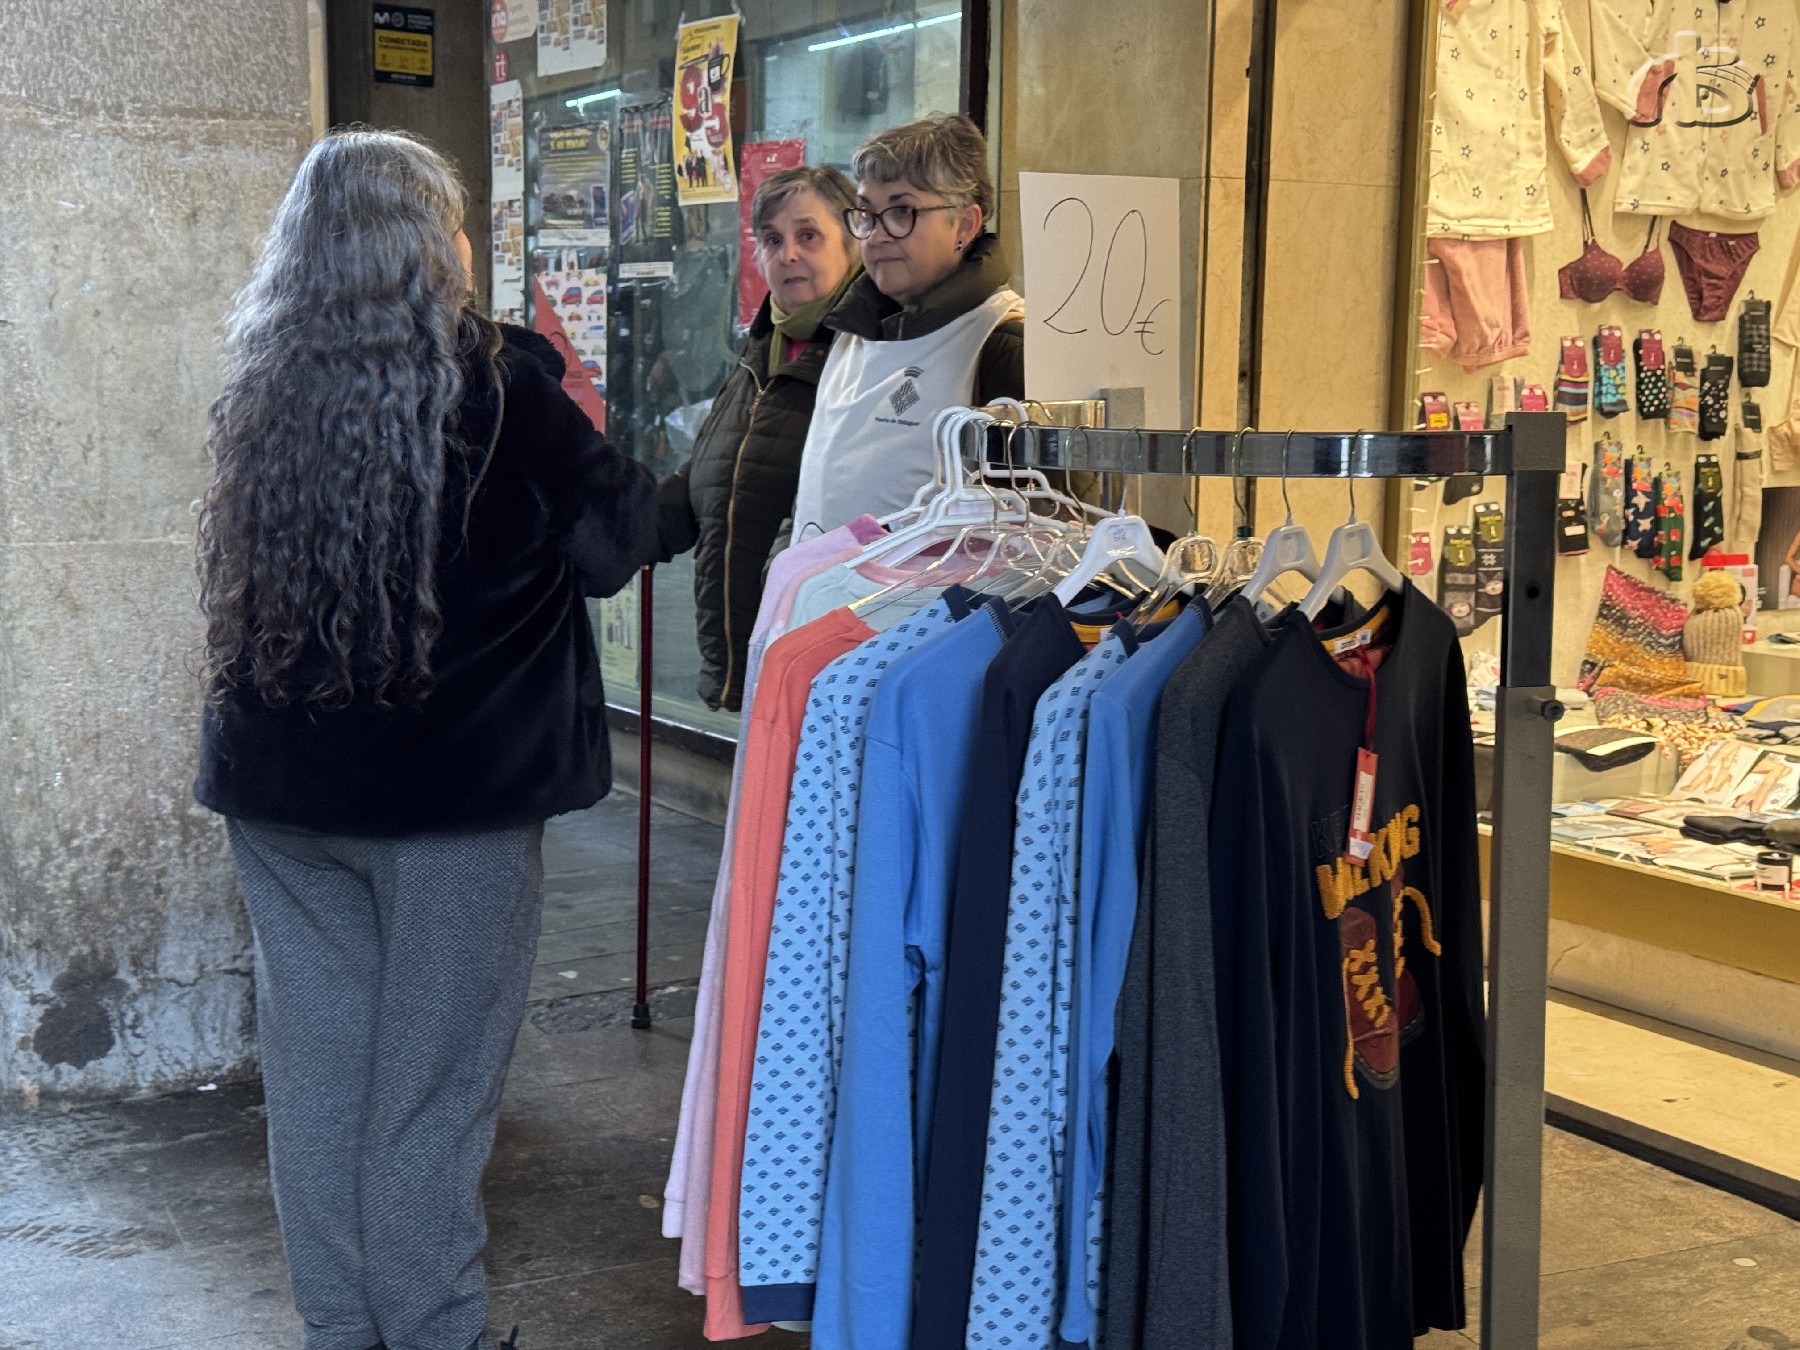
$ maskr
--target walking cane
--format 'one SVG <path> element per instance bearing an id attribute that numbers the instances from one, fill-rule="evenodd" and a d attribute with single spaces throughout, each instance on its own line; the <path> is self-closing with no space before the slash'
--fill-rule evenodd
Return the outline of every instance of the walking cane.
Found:
<path id="1" fill-rule="evenodd" d="M 650 882 L 651 812 L 652 701 L 653 567 L 647 566 L 640 571 L 639 672 L 640 699 L 637 906 L 636 996 L 631 1024 L 634 1029 L 649 1029 L 651 1025 L 648 983 L 648 937 Z"/>

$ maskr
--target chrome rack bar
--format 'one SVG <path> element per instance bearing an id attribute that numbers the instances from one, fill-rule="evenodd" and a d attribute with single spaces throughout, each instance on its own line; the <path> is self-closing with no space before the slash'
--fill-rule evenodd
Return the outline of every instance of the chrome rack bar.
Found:
<path id="1" fill-rule="evenodd" d="M 1518 460 L 1523 443 L 1507 432 L 1247 432 L 1155 430 L 1132 428 L 1066 428 L 1027 424 L 994 424 L 985 431 L 985 456 L 989 463 L 1103 472 L 1160 475 L 1323 478 L 1356 477 L 1439 477 L 1460 474 L 1506 475 L 1518 469 L 1562 469 L 1560 433 L 1553 465 Z M 1560 413 L 1519 415 L 1562 420 Z"/>

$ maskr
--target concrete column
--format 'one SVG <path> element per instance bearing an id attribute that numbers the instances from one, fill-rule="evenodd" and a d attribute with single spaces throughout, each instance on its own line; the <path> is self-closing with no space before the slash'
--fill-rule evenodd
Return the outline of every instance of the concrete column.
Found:
<path id="1" fill-rule="evenodd" d="M 229 7 L 189 0 L 127 6 L 107 0 L 9 0 L 0 30 L 0 472 L 0 1101 L 44 1094 L 121 1095 L 171 1088 L 248 1070 L 253 1063 L 250 942 L 219 822 L 192 802 L 198 706 L 192 504 L 204 488 L 206 409 L 215 395 L 218 320 L 250 271 L 262 233 L 311 135 L 306 0 L 261 0 Z"/>

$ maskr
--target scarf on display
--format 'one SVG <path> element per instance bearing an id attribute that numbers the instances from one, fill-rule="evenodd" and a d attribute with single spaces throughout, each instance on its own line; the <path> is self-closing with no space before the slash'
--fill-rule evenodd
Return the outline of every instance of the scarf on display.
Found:
<path id="1" fill-rule="evenodd" d="M 767 374 L 772 378 L 788 360 L 787 352 L 789 343 L 803 344 L 811 341 L 825 318 L 843 297 L 846 291 L 861 273 L 861 262 L 854 262 L 834 290 L 791 312 L 784 310 L 771 294 L 770 301 L 770 315 L 775 331 L 770 340 Z"/>

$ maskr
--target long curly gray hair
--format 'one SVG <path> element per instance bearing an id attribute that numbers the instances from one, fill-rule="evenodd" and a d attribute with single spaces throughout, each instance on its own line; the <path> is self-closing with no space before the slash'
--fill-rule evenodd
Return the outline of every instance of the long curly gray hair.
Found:
<path id="1" fill-rule="evenodd" d="M 441 511 L 468 356 L 486 352 L 478 368 L 488 372 L 498 333 L 468 308 L 469 282 L 455 246 L 466 197 L 454 168 L 427 145 L 404 135 L 360 129 L 334 133 L 313 145 L 284 198 L 250 283 L 240 292 L 225 324 L 223 391 L 211 409 L 208 445 L 215 466 L 199 518 L 198 567 L 206 630 L 203 675 L 211 699 L 252 691 L 273 708 L 297 703 L 336 709 L 364 696 L 380 707 L 416 704 L 430 691 L 432 646 L 442 627 L 437 570 Z"/>

